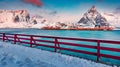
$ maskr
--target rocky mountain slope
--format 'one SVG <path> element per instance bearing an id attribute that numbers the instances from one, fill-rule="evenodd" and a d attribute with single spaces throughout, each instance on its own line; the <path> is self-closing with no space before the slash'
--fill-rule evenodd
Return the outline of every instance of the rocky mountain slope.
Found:
<path id="1" fill-rule="evenodd" d="M 58 21 L 52 22 L 51 23 L 50 19 L 49 20 L 43 16 L 37 15 L 32 15 L 26 10 L 0 10 L 0 28 L 35 28 L 44 29 L 51 28 L 56 29 L 54 28 L 63 29 L 70 29 L 85 28 L 92 28 L 106 26 L 104 27 L 108 26 L 107 27 L 111 26 L 111 22 L 110 22 L 105 18 L 103 14 L 99 13 L 95 6 L 94 6 L 90 9 L 85 13 L 84 13 L 83 17 L 79 20 L 79 17 L 78 20 L 80 22 L 75 22 L 77 23 L 70 21 L 72 22 L 62 22 L 56 19 L 58 18 L 55 19 L 56 20 Z M 55 20 L 53 19 L 51 19 L 51 20 Z M 62 21 L 62 18 L 61 19 Z"/>
<path id="2" fill-rule="evenodd" d="M 45 21 L 37 16 L 30 16 L 29 12 L 26 10 L 0 10 L 0 28 L 31 28 L 33 26 L 34 28 L 34 25 L 40 23 L 38 22 L 43 22 Z"/>
<path id="3" fill-rule="evenodd" d="M 109 22 L 108 24 L 106 18 L 101 15 L 97 10 L 95 6 L 92 7 L 92 8 L 85 13 L 84 14 L 83 16 L 78 23 L 80 26 L 87 27 L 91 27 L 104 26 L 109 26 Z"/>

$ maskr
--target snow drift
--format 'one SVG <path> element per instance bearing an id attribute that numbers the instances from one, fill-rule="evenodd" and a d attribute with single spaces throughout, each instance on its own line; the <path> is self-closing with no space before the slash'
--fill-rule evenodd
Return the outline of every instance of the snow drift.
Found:
<path id="1" fill-rule="evenodd" d="M 45 51 L 39 49 L 26 47 L 18 45 L 15 45 L 7 43 L 0 42 L 0 67 L 112 67 L 104 64 L 97 63 L 83 59 L 75 58 L 77 57 L 68 56 L 56 53 Z"/>

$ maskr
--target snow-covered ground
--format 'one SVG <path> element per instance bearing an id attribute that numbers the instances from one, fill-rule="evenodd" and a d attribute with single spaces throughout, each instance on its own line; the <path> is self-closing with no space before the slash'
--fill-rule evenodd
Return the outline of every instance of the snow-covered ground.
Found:
<path id="1" fill-rule="evenodd" d="M 98 63 L 97 63 L 83 59 L 78 58 L 70 56 L 60 54 L 47 51 L 44 51 L 39 49 L 27 47 L 14 44 L 4 43 L 6 42 L 0 42 L 0 67 L 112 67 L 104 64 Z"/>

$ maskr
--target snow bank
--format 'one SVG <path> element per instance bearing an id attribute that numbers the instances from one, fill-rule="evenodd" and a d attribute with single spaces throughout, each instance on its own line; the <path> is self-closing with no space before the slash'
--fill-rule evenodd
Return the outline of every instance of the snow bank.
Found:
<path id="1" fill-rule="evenodd" d="M 98 63 L 97 63 L 83 59 L 81 59 L 74 57 L 69 56 L 56 53 L 45 51 L 39 49 L 27 47 L 22 46 L 18 45 L 15 45 L 7 43 L 0 42 L 0 67 L 112 67 L 107 65 L 106 65 Z"/>

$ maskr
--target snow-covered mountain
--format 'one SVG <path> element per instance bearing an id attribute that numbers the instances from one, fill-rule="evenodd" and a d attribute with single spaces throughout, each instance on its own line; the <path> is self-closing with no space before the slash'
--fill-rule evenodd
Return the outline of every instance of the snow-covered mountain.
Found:
<path id="1" fill-rule="evenodd" d="M 22 22 L 24 22 L 28 19 L 25 18 L 30 15 L 29 14 L 27 11 L 28 10 L 14 10 L 16 11 L 10 10 L 1 10 L 0 13 L 0 28 L 13 28 L 24 27 L 24 23 Z M 20 22 L 22 23 L 19 23 Z"/>
<path id="2" fill-rule="evenodd" d="M 85 12 L 83 16 L 79 21 L 79 17 L 70 17 L 72 18 L 65 16 L 67 15 L 60 16 L 62 15 L 58 14 L 55 16 L 51 15 L 49 17 L 49 14 L 45 13 L 46 14 L 44 15 L 41 14 L 45 14 L 43 13 L 35 15 L 31 15 L 27 10 L 0 10 L 0 28 L 35 28 L 44 29 L 44 27 L 47 28 L 52 28 L 67 29 L 72 29 L 70 28 L 74 29 L 83 27 L 86 28 L 91 28 L 105 26 L 111 26 L 118 27 L 120 26 L 119 23 L 116 23 L 110 20 L 113 20 L 110 18 L 109 20 L 109 16 L 104 15 L 106 14 L 101 13 L 100 14 L 94 5 L 91 9 L 89 9 L 86 13 Z M 70 22 L 65 20 L 67 19 L 65 18 L 69 19 L 67 18 L 71 19 L 75 18 L 77 18 L 72 21 L 70 19 Z M 108 18 L 105 18 L 106 17 Z M 56 21 L 53 21 L 54 20 Z"/>
<path id="3" fill-rule="evenodd" d="M 109 26 L 109 24 L 106 19 L 106 18 L 101 15 L 97 10 L 95 6 L 92 7 L 92 8 L 85 13 L 84 14 L 83 16 L 78 23 L 80 26 L 87 27 L 91 27 L 104 26 Z"/>
<path id="4" fill-rule="evenodd" d="M 0 28 L 36 28 L 36 27 L 39 28 L 41 26 L 38 27 L 38 23 L 39 25 L 47 21 L 44 20 L 44 18 L 41 18 L 37 16 L 31 16 L 29 12 L 26 10 L 0 10 Z"/>
<path id="5" fill-rule="evenodd" d="M 44 27 L 50 27 L 54 28 L 58 27 L 63 29 L 67 27 L 65 26 L 69 26 L 69 24 L 67 23 L 65 24 L 60 22 L 59 20 L 55 22 L 51 22 L 48 18 L 47 20 L 46 17 L 38 15 L 30 15 L 30 13 L 26 10 L 0 10 L 0 28 L 35 28 L 44 29 Z M 51 19 L 54 20 L 56 19 Z"/>

